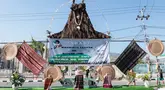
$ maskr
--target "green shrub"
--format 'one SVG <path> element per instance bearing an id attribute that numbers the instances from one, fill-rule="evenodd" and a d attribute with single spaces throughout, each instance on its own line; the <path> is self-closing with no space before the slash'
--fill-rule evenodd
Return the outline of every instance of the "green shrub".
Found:
<path id="1" fill-rule="evenodd" d="M 150 73 L 146 73 L 146 74 L 138 76 L 138 78 L 140 78 L 144 81 L 150 81 Z"/>
<path id="2" fill-rule="evenodd" d="M 19 74 L 18 72 L 14 72 L 11 76 L 10 79 L 10 83 L 11 81 L 12 85 L 15 85 L 15 87 L 18 86 L 22 86 L 25 81 L 25 77 L 24 76 Z"/>

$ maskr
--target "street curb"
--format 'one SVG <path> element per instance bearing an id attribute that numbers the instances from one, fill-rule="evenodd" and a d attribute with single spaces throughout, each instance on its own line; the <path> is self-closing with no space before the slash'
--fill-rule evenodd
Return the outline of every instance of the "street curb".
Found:
<path id="1" fill-rule="evenodd" d="M 44 82 L 44 80 L 39 79 L 37 80 L 27 80 L 24 82 Z M 0 80 L 0 82 L 6 83 L 4 82 L 10 82 L 10 80 Z M 153 79 L 150 80 L 152 81 L 157 80 L 153 78 Z M 137 81 L 138 83 L 138 80 Z"/>
<path id="2" fill-rule="evenodd" d="M 44 82 L 44 80 L 27 80 L 24 82 Z M 0 80 L 0 82 L 10 82 L 10 80 Z"/>

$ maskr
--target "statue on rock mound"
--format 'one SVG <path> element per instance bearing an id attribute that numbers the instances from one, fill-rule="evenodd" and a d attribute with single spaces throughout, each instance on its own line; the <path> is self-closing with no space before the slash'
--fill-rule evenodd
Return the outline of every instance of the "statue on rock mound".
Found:
<path id="1" fill-rule="evenodd" d="M 82 3 L 78 4 L 75 3 L 75 0 L 73 0 L 73 3 L 71 7 L 71 11 L 69 15 L 68 20 L 63 30 L 59 32 L 48 36 L 50 38 L 63 38 L 78 39 L 98 39 L 109 38 L 111 37 L 103 33 L 96 31 L 93 26 L 91 22 L 87 12 L 86 9 L 86 3 L 85 5 L 84 0 L 82 0 Z"/>

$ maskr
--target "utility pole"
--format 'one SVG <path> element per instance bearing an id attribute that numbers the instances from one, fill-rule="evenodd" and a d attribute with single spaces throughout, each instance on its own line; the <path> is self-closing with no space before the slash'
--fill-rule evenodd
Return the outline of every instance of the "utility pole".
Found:
<path id="1" fill-rule="evenodd" d="M 145 22 L 144 24 L 144 20 L 148 20 L 150 16 L 151 15 L 145 15 L 146 7 L 145 5 L 144 8 L 142 8 L 139 12 L 139 16 L 138 14 L 136 20 L 141 20 L 142 24 L 142 26 L 141 27 L 144 33 L 144 38 L 145 40 L 144 41 L 146 45 L 147 54 L 148 53 L 149 53 L 147 48 L 149 40 L 148 38 Z M 148 72 L 152 71 L 150 69 L 150 59 L 149 55 L 147 55 L 146 60 L 148 64 Z"/>
<path id="2" fill-rule="evenodd" d="M 136 20 L 141 20 L 142 24 L 142 29 L 144 32 L 145 42 L 147 45 L 148 40 L 148 36 L 146 30 L 146 26 L 144 22 L 145 19 L 148 20 L 150 16 L 151 15 L 145 15 L 146 7 L 145 5 L 144 8 L 141 9 L 141 11 L 139 11 L 139 16 L 138 14 Z"/>
<path id="3" fill-rule="evenodd" d="M 110 59 L 109 61 L 111 61 L 111 55 L 110 48 L 110 39 L 112 38 L 109 38 L 109 43 L 108 48 L 109 46 L 109 53 L 108 51 L 109 55 L 109 59 Z M 107 35 L 110 36 L 110 31 L 107 31 Z M 109 63 L 110 63 L 111 62 L 109 62 Z"/>

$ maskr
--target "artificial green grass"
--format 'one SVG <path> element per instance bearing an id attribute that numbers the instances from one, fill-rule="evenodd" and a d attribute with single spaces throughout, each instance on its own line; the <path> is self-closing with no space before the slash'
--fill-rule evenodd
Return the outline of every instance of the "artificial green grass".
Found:
<path id="1" fill-rule="evenodd" d="M 117 87 L 109 89 L 110 88 L 94 88 L 88 89 L 90 88 L 86 88 L 83 90 L 155 90 L 152 88 L 147 88 L 140 86 L 134 86 L 136 87 L 132 86 L 130 87 Z M 19 90 L 43 90 L 43 88 L 19 88 Z M 52 90 L 75 90 L 72 88 L 52 88 Z M 13 90 L 10 88 L 0 88 L 0 90 Z"/>

